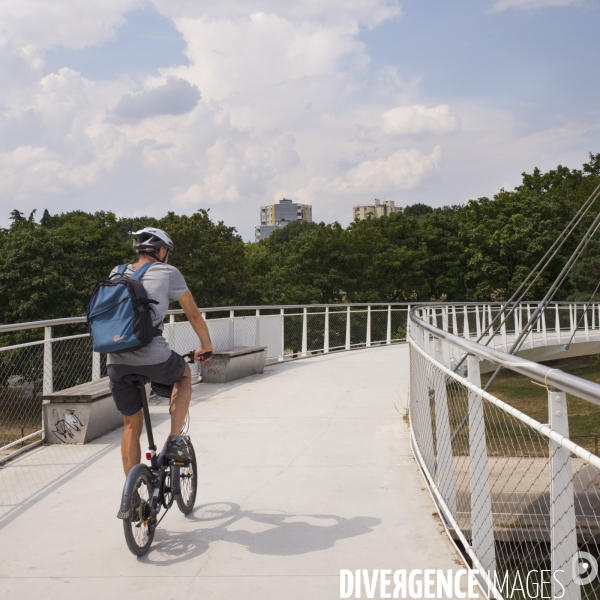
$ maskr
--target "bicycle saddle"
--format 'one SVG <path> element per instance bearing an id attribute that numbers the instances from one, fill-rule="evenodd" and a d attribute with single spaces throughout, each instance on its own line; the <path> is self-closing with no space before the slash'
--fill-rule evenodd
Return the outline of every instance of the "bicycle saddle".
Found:
<path id="1" fill-rule="evenodd" d="M 151 386 L 152 392 L 158 396 L 170 399 L 172 394 L 173 385 L 160 384 L 156 382 L 152 382 Z"/>
<path id="2" fill-rule="evenodd" d="M 125 375 L 122 379 L 122 381 L 128 384 L 133 385 L 143 385 L 150 382 L 150 378 L 140 375 L 131 374 L 133 375 Z"/>

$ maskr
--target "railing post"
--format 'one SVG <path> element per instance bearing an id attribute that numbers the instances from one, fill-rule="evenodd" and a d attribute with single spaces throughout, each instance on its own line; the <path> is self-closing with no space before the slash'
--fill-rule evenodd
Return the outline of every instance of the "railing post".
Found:
<path id="1" fill-rule="evenodd" d="M 468 320 L 468 307 L 465 305 L 463 308 L 464 317 L 463 328 L 463 337 L 468 340 L 470 339 L 470 330 Z"/>
<path id="2" fill-rule="evenodd" d="M 229 349 L 235 348 L 235 329 L 234 331 L 235 325 L 234 321 L 235 315 L 235 311 L 230 309 L 228 340 Z"/>
<path id="3" fill-rule="evenodd" d="M 449 332 L 449 313 L 448 308 L 449 307 L 446 306 L 442 307 L 442 329 Z"/>
<path id="4" fill-rule="evenodd" d="M 302 351 L 301 356 L 306 358 L 307 354 L 307 309 L 306 306 L 303 310 L 303 314 L 302 335 Z"/>
<path id="5" fill-rule="evenodd" d="M 572 470 L 570 452 L 550 439 L 550 515 L 551 537 L 551 568 L 554 573 L 558 570 L 563 570 L 561 580 L 562 586 L 553 581 L 553 597 L 561 597 L 565 600 L 579 600 L 581 596 L 581 588 L 573 581 L 572 565 L 574 558 L 578 551 Z M 550 428 L 565 437 L 569 438 L 568 414 L 567 410 L 566 393 L 555 389 L 549 389 L 548 394 L 549 422 Z M 560 589 L 563 585 L 565 589 L 563 593 Z"/>
<path id="6" fill-rule="evenodd" d="M 482 331 L 481 326 L 481 322 L 479 312 L 479 307 L 477 304 L 474 306 L 476 318 L 476 332 L 477 338 L 480 338 Z"/>
<path id="7" fill-rule="evenodd" d="M 454 467 L 451 440 L 446 382 L 446 376 L 442 371 L 434 374 L 435 423 L 437 459 L 437 472 L 438 486 L 453 517 L 456 517 L 456 496 Z M 435 359 L 444 366 L 448 366 L 444 358 L 443 342 L 435 337 L 434 343 Z"/>
<path id="8" fill-rule="evenodd" d="M 52 327 L 47 325 L 44 329 L 44 349 L 43 372 L 43 391 L 44 395 L 53 393 L 53 362 L 52 341 Z"/>
<path id="9" fill-rule="evenodd" d="M 324 338 L 324 353 L 329 353 L 329 327 L 330 329 L 329 322 L 329 307 L 325 307 L 325 315 Z"/>
<path id="10" fill-rule="evenodd" d="M 460 360 L 460 352 L 458 348 L 450 344 L 449 343 L 448 348 L 450 353 L 451 365 L 453 369 Z M 453 303 L 452 307 L 452 333 L 457 336 L 459 335 L 457 316 L 456 309 L 455 305 Z M 450 323 L 447 324 L 450 330 Z"/>
<path id="11" fill-rule="evenodd" d="M 366 347 L 370 347 L 371 345 L 371 305 L 367 305 L 367 319 L 366 340 Z"/>
<path id="12" fill-rule="evenodd" d="M 388 305 L 387 318 L 386 342 L 387 346 L 391 344 L 391 339 L 392 317 L 392 309 L 391 305 Z M 408 314 L 407 316 L 407 323 L 408 321 Z"/>
<path id="13" fill-rule="evenodd" d="M 589 342 L 589 338 L 588 317 L 588 312 L 585 306 L 584 307 L 584 326 L 585 338 L 587 342 Z"/>
<path id="14" fill-rule="evenodd" d="M 573 304 L 569 304 L 570 329 L 570 335 L 572 336 L 574 332 L 575 328 L 574 322 L 575 323 L 576 321 L 576 305 L 574 306 Z"/>
<path id="15" fill-rule="evenodd" d="M 471 519 L 472 547 L 482 566 L 485 570 L 493 574 L 496 568 L 495 550 L 488 460 L 485 430 L 485 420 L 482 397 L 469 390 L 468 399 L 469 423 L 470 478 L 471 498 Z M 481 389 L 480 364 L 480 359 L 470 354 L 467 359 L 469 381 L 477 387 Z"/>
<path id="16" fill-rule="evenodd" d="M 350 305 L 348 305 L 347 308 L 346 334 L 345 349 L 348 350 L 351 348 L 351 336 L 350 315 L 351 311 L 350 309 Z"/>
<path id="17" fill-rule="evenodd" d="M 434 474 L 434 459 L 433 432 L 431 418 L 431 407 L 429 393 L 428 377 L 427 373 L 432 366 L 421 357 L 414 361 L 411 355 L 410 376 L 410 407 L 411 412 L 410 417 L 420 450 L 427 469 L 433 478 Z M 424 339 L 427 333 L 416 324 L 411 323 L 410 330 L 413 338 L 418 346 L 425 350 Z"/>
<path id="18" fill-rule="evenodd" d="M 545 309 L 544 309 L 541 314 L 541 322 L 542 326 L 543 342 L 544 346 L 547 346 L 547 334 L 546 319 L 545 315 L 546 313 Z"/>
<path id="19" fill-rule="evenodd" d="M 280 311 L 281 321 L 281 343 L 282 354 L 279 358 L 278 356 L 278 361 L 282 361 L 284 360 L 285 352 L 285 309 L 281 307 Z"/>
<path id="20" fill-rule="evenodd" d="M 555 305 L 555 327 L 557 345 L 561 343 L 561 335 L 560 318 L 559 307 L 558 303 L 556 304 Z"/>
<path id="21" fill-rule="evenodd" d="M 506 321 L 503 314 L 501 318 L 501 329 L 502 343 L 502 347 L 504 352 L 508 352 L 507 336 L 506 325 Z"/>
<path id="22" fill-rule="evenodd" d="M 95 381 L 101 379 L 101 357 L 100 353 L 92 352 L 92 381 Z"/>
<path id="23" fill-rule="evenodd" d="M 168 328 L 166 338 L 170 346 L 174 348 L 175 346 L 175 314 L 169 314 L 169 323 L 170 327 Z"/>
<path id="24" fill-rule="evenodd" d="M 260 309 L 256 309 L 255 315 L 256 317 L 255 338 L 255 345 L 260 347 Z"/>

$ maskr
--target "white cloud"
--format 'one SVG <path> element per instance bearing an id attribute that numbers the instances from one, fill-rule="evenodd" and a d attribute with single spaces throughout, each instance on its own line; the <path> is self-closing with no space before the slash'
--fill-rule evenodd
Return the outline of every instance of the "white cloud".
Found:
<path id="1" fill-rule="evenodd" d="M 230 0 L 226 2 L 219 0 L 206 0 L 200 3 L 195 0 L 153 0 L 154 5 L 165 14 L 174 19 L 185 18 L 208 18 L 216 20 L 236 18 L 254 13 L 276 14 L 285 19 L 297 22 L 316 21 L 328 24 L 353 21 L 369 27 L 373 27 L 383 22 L 401 16 L 401 9 L 398 0 L 342 0 L 300 0 L 293 2 L 282 2 L 278 0 Z"/>
<path id="2" fill-rule="evenodd" d="M 113 37 L 117 27 L 124 22 L 123 14 L 135 6 L 141 4 L 140 0 L 102 0 L 102 2 L 81 2 L 77 0 L 3 0 L 0 4 L 0 39 L 4 38 L 17 48 L 32 47 L 43 49 L 59 46 L 75 49 L 79 49 L 102 42 Z"/>
<path id="3" fill-rule="evenodd" d="M 381 159 L 365 161 L 349 171 L 347 175 L 348 182 L 358 189 L 366 192 L 377 193 L 384 191 L 408 190 L 417 187 L 433 171 L 438 168 L 441 155 L 441 146 L 436 146 L 428 157 L 415 149 L 397 151 L 386 159 Z"/>
<path id="4" fill-rule="evenodd" d="M 496 0 L 492 10 L 495 12 L 500 12 L 509 9 L 525 10 L 546 8 L 551 7 L 576 6 L 585 4 L 586 0 Z"/>
<path id="5" fill-rule="evenodd" d="M 358 28 L 357 23 L 349 22 L 328 26 L 307 22 L 297 24 L 274 14 L 255 13 L 234 19 L 184 18 L 176 20 L 187 44 L 186 53 L 192 64 L 175 69 L 172 73 L 196 83 L 205 98 L 212 100 L 222 100 L 236 93 L 251 94 L 259 92 L 268 86 L 291 80 L 335 74 L 340 68 L 342 61 L 348 57 L 357 64 L 364 65 L 367 61 L 363 44 L 357 40 Z"/>
<path id="6" fill-rule="evenodd" d="M 315 220 L 349 220 L 351 205 L 386 196 L 402 205 L 419 201 L 436 205 L 462 201 L 507 183 L 507 173 L 518 174 L 531 163 L 568 162 L 578 144 L 588 143 L 590 126 L 577 122 L 524 137 L 522 124 L 511 113 L 466 100 L 443 104 L 444 98 L 424 98 L 417 80 L 403 81 L 392 66 L 375 72 L 360 34 L 367 28 L 400 15 L 399 4 L 382 0 L 302 0 L 286 3 L 275 0 L 168 0 L 154 0 L 160 11 L 173 19 L 185 38 L 190 65 L 162 70 L 158 76 L 92 81 L 65 67 L 43 78 L 40 73 L 45 49 L 61 44 L 74 49 L 110 38 L 135 0 L 108 0 L 101 6 L 66 0 L 42 2 L 8 0 L 0 6 L 0 70 L 4 80 L 0 92 L 0 193 L 7 208 L 0 217 L 4 222 L 13 206 L 27 213 L 35 208 L 58 212 L 79 208 L 161 216 L 168 210 L 187 212 L 210 207 L 212 216 L 236 226 L 246 238 L 251 238 L 260 205 L 285 196 L 313 204 Z"/>
<path id="7" fill-rule="evenodd" d="M 421 105 L 400 106 L 382 113 L 383 132 L 390 134 L 405 135 L 415 135 L 431 133 L 438 134 L 456 132 L 460 127 L 460 121 L 458 117 L 450 112 L 450 107 L 444 103 L 431 109 Z"/>

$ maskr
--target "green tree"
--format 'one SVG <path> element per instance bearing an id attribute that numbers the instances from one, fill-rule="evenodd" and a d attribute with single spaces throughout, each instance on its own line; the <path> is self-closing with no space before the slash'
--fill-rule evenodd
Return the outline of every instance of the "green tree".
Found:
<path id="1" fill-rule="evenodd" d="M 197 303 L 202 307 L 224 306 L 244 303 L 249 283 L 245 275 L 245 258 L 244 243 L 233 227 L 226 226 L 222 221 L 215 223 L 211 220 L 207 210 L 199 210 L 191 216 L 179 216 L 172 212 L 162 219 L 153 221 L 153 225 L 167 231 L 176 245 L 176 251 L 169 256 L 169 263 L 180 269 Z"/>
<path id="2" fill-rule="evenodd" d="M 523 173 L 523 183 L 511 192 L 503 190 L 492 199 L 484 198 L 470 201 L 461 212 L 459 231 L 465 245 L 465 278 L 468 298 L 472 300 L 495 299 L 506 299 L 519 285 L 543 255 L 600 181 L 599 171 L 600 155 L 590 155 L 590 163 L 585 164 L 582 170 L 571 170 L 562 166 L 543 174 L 537 168 L 530 174 Z M 529 300 L 542 297 L 549 285 L 556 277 L 593 217 L 592 211 L 539 279 L 529 295 Z M 573 291 L 569 282 L 557 294 L 556 299 L 563 299 Z"/>
<path id="3" fill-rule="evenodd" d="M 49 228 L 36 223 L 33 219 L 14 219 L 12 225 L 1 237 L 0 270 L 0 317 L 3 323 L 8 323 L 65 317 L 84 314 L 91 293 L 98 280 L 105 278 L 112 267 L 131 256 L 131 252 L 119 234 L 116 217 L 111 213 L 99 213 L 88 215 L 72 214 L 60 225 Z"/>

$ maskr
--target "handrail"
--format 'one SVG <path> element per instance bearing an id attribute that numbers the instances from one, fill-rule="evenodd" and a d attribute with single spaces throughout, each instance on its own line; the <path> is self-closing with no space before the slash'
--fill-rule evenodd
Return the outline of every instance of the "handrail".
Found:
<path id="1" fill-rule="evenodd" d="M 403 307 L 433 307 L 440 306 L 439 302 L 420 302 L 416 305 L 412 302 L 367 302 L 363 303 L 346 303 L 267 305 L 230 306 L 199 308 L 202 312 L 207 313 L 233 311 L 297 309 L 332 308 L 344 309 L 350 307 L 384 306 Z M 0 333 L 45 327 L 82 323 L 86 323 L 86 317 L 71 317 L 0 325 Z M 449 302 L 444 305 L 465 306 L 479 306 L 483 303 L 487 306 L 503 306 L 503 302 Z M 565 305 L 586 305 L 582 302 L 553 302 L 548 306 Z M 171 309 L 166 314 L 184 314 L 183 309 Z M 533 304 L 535 301 L 528 302 L 522 304 Z"/>
<path id="2" fill-rule="evenodd" d="M 410 307 L 413 303 L 405 302 L 369 302 L 367 303 L 351 303 L 317 304 L 277 305 L 224 306 L 220 307 L 199 308 L 204 313 L 212 312 L 259 310 L 304 309 L 302 308 L 337 308 L 377 306 L 395 306 Z M 55 326 L 79 323 L 86 323 L 86 317 L 76 317 L 62 318 L 0 325 L 0 333 L 51 326 Z M 183 309 L 171 309 L 166 314 L 184 314 Z M 477 303 L 466 303 L 469 304 L 479 304 Z"/>
<path id="3" fill-rule="evenodd" d="M 431 325 L 416 315 L 414 312 L 425 306 L 432 307 L 444 305 L 420 304 L 410 310 L 410 320 L 414 322 L 432 335 L 464 350 L 466 353 L 480 357 L 538 381 L 544 385 L 554 387 L 600 406 L 600 385 L 564 372 L 560 369 L 552 368 L 536 363 L 515 355 L 508 354 L 485 345 L 479 344 L 455 335 Z"/>

